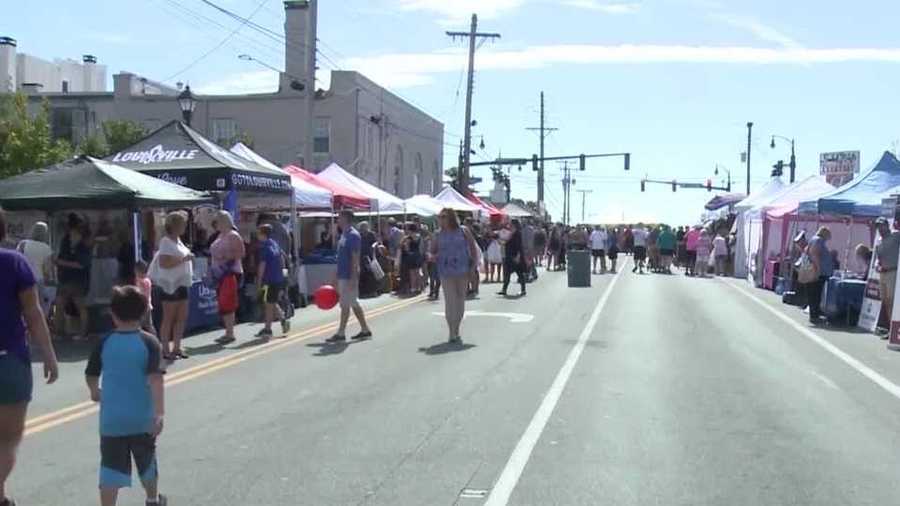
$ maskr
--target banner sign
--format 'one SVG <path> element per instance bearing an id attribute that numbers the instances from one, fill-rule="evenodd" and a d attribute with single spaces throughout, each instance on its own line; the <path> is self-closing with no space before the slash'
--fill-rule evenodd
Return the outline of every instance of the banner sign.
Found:
<path id="1" fill-rule="evenodd" d="M 290 193 L 292 190 L 288 176 L 280 177 L 226 169 L 215 170 L 207 169 L 177 169 L 179 170 L 141 171 L 146 174 L 165 181 L 201 191 L 219 191 L 240 190 L 255 191 L 271 193 Z"/>
<path id="2" fill-rule="evenodd" d="M 877 271 L 877 256 L 873 254 L 870 262 L 863 301 L 857 326 L 860 328 L 869 332 L 875 332 L 878 323 L 882 305 L 882 299 L 880 291 L 880 275 Z M 876 239 L 873 251 L 877 248 L 880 242 L 880 237 Z"/>
<path id="3" fill-rule="evenodd" d="M 853 179 L 855 175 L 859 173 L 860 169 L 860 151 L 841 151 L 841 152 L 820 153 L 820 175 L 825 176 L 827 182 L 836 187 L 840 187 Z"/>

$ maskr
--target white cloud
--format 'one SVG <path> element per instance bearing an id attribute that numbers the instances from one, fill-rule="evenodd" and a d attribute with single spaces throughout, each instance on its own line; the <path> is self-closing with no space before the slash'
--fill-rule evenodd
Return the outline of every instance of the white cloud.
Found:
<path id="1" fill-rule="evenodd" d="M 527 0 L 402 0 L 397 0 L 401 9 L 411 11 L 427 11 L 439 14 L 442 18 L 440 24 L 451 25 L 467 22 L 470 18 L 471 13 L 477 13 L 480 19 L 486 19 L 495 18 L 504 13 L 515 10 L 522 6 Z"/>
<path id="2" fill-rule="evenodd" d="M 597 0 L 564 0 L 564 4 L 571 7 L 601 12 L 607 14 L 632 14 L 637 13 L 642 6 L 636 2 L 605 2 Z"/>
<path id="3" fill-rule="evenodd" d="M 485 49 L 478 54 L 477 67 L 478 71 L 530 69 L 543 68 L 559 64 L 647 64 L 670 63 L 737 64 L 822 64 L 860 61 L 890 63 L 900 63 L 900 48 L 769 48 L 742 46 L 639 45 L 549 45 L 527 47 L 520 50 L 504 51 Z M 425 53 L 400 53 L 351 58 L 345 60 L 345 68 L 360 71 L 387 87 L 408 87 L 431 83 L 435 74 L 458 72 L 465 64 L 466 54 L 459 50 Z"/>
<path id="4" fill-rule="evenodd" d="M 740 29 L 747 31 L 763 41 L 774 43 L 786 48 L 802 48 L 801 44 L 791 37 L 775 28 L 764 24 L 752 17 L 726 13 L 711 14 L 713 18 Z"/>
<path id="5" fill-rule="evenodd" d="M 260 70 L 256 71 L 246 72 L 231 75 L 218 80 L 202 83 L 192 87 L 198 94 L 241 94 L 264 93 L 273 93 L 277 91 L 279 78 L 278 73 L 268 70 Z"/>

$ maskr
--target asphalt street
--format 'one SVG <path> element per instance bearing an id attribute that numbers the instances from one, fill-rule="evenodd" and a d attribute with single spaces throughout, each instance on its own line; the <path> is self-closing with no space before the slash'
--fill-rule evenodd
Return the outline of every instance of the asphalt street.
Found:
<path id="1" fill-rule="evenodd" d="M 799 312 L 739 280 L 693 279 L 678 275 L 634 275 L 629 270 L 618 275 L 594 275 L 592 288 L 567 288 L 565 273 L 543 273 L 524 299 L 494 296 L 498 285 L 483 285 L 480 297 L 469 302 L 462 347 L 447 346 L 442 302 L 384 297 L 366 303 L 375 339 L 341 346 L 325 346 L 322 341 L 332 333 L 336 311 L 299 310 L 291 337 L 264 344 L 249 338 L 259 326 L 241 326 L 239 342 L 224 349 L 211 344 L 218 332 L 194 336 L 185 342 L 195 356 L 172 367 L 168 375 L 166 428 L 159 441 L 161 488 L 173 505 L 643 505 L 900 505 L 900 357 L 873 336 L 846 330 L 810 329 Z M 21 505 L 95 504 L 98 460 L 97 416 L 83 385 L 85 350 L 67 349 L 59 384 L 38 386 L 19 463 L 8 488 Z M 120 504 L 143 504 L 139 487 L 124 493 Z"/>

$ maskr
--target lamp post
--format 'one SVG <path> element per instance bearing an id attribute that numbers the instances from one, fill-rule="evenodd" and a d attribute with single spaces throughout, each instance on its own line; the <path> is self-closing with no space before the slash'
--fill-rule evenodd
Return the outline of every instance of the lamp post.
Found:
<path id="1" fill-rule="evenodd" d="M 184 122 L 190 127 L 191 124 L 192 115 L 196 107 L 197 101 L 193 94 L 191 92 L 189 84 L 178 96 L 177 99 L 180 109 L 181 109 Z"/>
<path id="2" fill-rule="evenodd" d="M 791 146 L 791 154 L 789 166 L 790 168 L 790 183 L 794 183 L 795 181 L 796 164 L 795 147 L 795 139 L 779 135 L 772 135 L 771 139 L 770 148 L 775 149 L 776 145 L 775 140 L 776 138 L 784 140 L 790 142 Z"/>
<path id="3" fill-rule="evenodd" d="M 748 122 L 747 125 L 748 132 L 747 135 L 747 142 L 746 165 L 747 176 L 746 183 L 746 193 L 749 197 L 751 188 L 751 150 L 752 132 L 753 122 Z"/>

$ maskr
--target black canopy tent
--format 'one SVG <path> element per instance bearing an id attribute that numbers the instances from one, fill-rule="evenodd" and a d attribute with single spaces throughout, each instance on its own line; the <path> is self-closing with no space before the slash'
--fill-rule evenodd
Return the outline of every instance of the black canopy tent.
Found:
<path id="1" fill-rule="evenodd" d="M 247 191 L 269 193 L 290 194 L 292 190 L 290 178 L 286 173 L 269 168 L 238 156 L 209 140 L 182 122 L 173 121 L 161 127 L 133 145 L 107 158 L 111 162 L 164 180 L 201 191 Z"/>
<path id="2" fill-rule="evenodd" d="M 32 210 L 55 211 L 67 209 L 135 209 L 145 207 L 170 207 L 187 206 L 215 201 L 212 196 L 142 174 L 99 159 L 86 156 L 76 158 L 0 181 L 0 203 L 7 211 Z"/>

